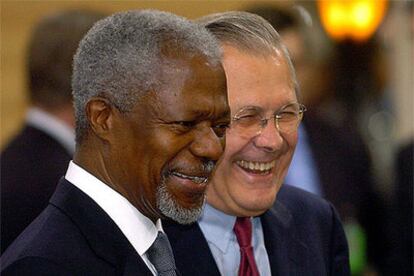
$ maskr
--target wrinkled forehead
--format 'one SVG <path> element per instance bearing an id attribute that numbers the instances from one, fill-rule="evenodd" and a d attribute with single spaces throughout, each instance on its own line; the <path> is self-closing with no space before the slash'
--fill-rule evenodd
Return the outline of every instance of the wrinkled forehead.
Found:
<path id="1" fill-rule="evenodd" d="M 198 113 L 202 114 L 207 113 L 221 112 L 229 109 L 228 108 L 226 81 L 226 77 L 221 63 L 216 63 L 212 64 L 209 59 L 201 55 L 189 58 L 171 59 L 163 63 L 160 73 L 160 77 L 161 85 L 159 91 L 154 91 L 158 102 L 164 106 L 159 111 L 163 114 L 172 114 L 177 112 L 194 113 Z"/>
<path id="2" fill-rule="evenodd" d="M 249 40 L 248 42 L 240 44 L 230 40 L 222 40 L 221 43 L 222 49 L 232 48 L 243 53 L 247 55 L 254 56 L 258 58 L 271 59 L 277 63 L 284 63 L 287 67 L 288 71 L 290 75 L 291 83 L 294 88 L 296 95 L 296 97 L 300 98 L 300 91 L 294 66 L 293 65 L 290 54 L 288 50 L 283 43 L 276 44 L 274 43 L 270 43 L 261 39 L 259 36 L 256 41 Z"/>
<path id="3" fill-rule="evenodd" d="M 163 84 L 161 88 L 158 92 L 168 94 L 174 89 L 182 88 L 185 86 L 190 86 L 197 87 L 203 84 L 201 77 L 208 78 L 212 78 L 218 81 L 225 82 L 226 78 L 222 64 L 220 60 L 212 59 L 202 54 L 186 54 L 178 55 L 174 54 L 163 55 L 162 59 L 159 65 L 159 69 L 158 73 L 160 82 Z M 211 83 L 212 89 L 215 84 Z"/>
<path id="4" fill-rule="evenodd" d="M 247 106 L 255 106 L 264 110 L 275 110 L 287 104 L 297 101 L 294 82 L 291 75 L 284 55 L 279 51 L 275 51 L 271 54 L 267 55 L 259 55 L 249 52 L 241 51 L 233 47 L 224 46 L 224 67 L 226 72 L 228 84 L 229 103 L 233 114 L 238 110 Z"/>

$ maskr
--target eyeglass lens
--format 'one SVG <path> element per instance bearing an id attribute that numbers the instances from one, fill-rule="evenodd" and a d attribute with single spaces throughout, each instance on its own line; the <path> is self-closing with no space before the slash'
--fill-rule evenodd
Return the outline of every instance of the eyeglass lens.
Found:
<path id="1" fill-rule="evenodd" d="M 306 111 L 306 107 L 298 103 L 293 103 L 287 105 L 283 107 L 268 118 L 263 118 L 262 112 L 260 108 L 252 107 L 242 108 L 233 118 L 231 126 L 231 129 L 238 132 L 239 135 L 250 137 L 260 134 L 263 128 L 267 126 L 269 120 L 274 122 L 276 128 L 280 132 L 284 134 L 288 134 L 293 132 L 297 130 L 299 124 L 303 116 L 303 112 Z"/>

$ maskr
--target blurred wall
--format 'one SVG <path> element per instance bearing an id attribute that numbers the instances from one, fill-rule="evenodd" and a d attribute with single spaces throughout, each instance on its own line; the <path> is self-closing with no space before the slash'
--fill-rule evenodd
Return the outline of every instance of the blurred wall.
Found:
<path id="1" fill-rule="evenodd" d="M 397 120 L 395 138 L 398 143 L 406 143 L 414 138 L 414 60 L 414 3 L 410 7 L 403 1 L 395 1 L 393 7 L 390 12 L 389 17 L 384 30 L 384 38 L 389 44 L 390 53 L 389 58 L 390 67 L 389 70 L 391 84 L 390 85 L 393 90 L 392 98 L 395 110 L 396 122 Z"/>
<path id="2" fill-rule="evenodd" d="M 294 4 L 295 0 L 271 1 L 243 1 L 205 0 L 189 1 L 185 0 L 177 1 L 82 1 L 25 1 L 1 0 L 0 4 L 1 20 L 1 64 L 0 121 L 0 148 L 4 147 L 9 140 L 19 129 L 23 121 L 27 105 L 26 88 L 25 63 L 26 47 L 32 28 L 43 16 L 52 12 L 64 9 L 83 8 L 97 10 L 110 14 L 117 11 L 146 8 L 158 9 L 172 12 L 190 18 L 196 18 L 210 13 L 231 10 L 242 10 L 254 4 L 263 3 L 279 6 L 288 6 Z M 390 58 L 393 62 L 387 73 L 391 74 L 392 98 L 395 105 L 396 115 L 396 133 L 392 136 L 398 141 L 407 140 L 413 137 L 414 127 L 413 108 L 414 104 L 413 99 L 413 37 L 410 33 L 410 25 L 414 25 L 414 20 L 410 20 L 410 14 L 405 11 L 404 1 L 396 1 L 390 17 L 388 41 L 392 45 Z M 312 15 L 316 16 L 314 1 L 296 1 L 310 9 Z M 328 51 L 321 40 L 317 50 Z"/>
<path id="3" fill-rule="evenodd" d="M 179 1 L 66 1 L 25 1 L 1 0 L 1 96 L 0 113 L 1 117 L 0 122 L 0 147 L 3 148 L 19 129 L 24 119 L 25 113 L 25 109 L 27 106 L 25 66 L 25 59 L 27 43 L 33 27 L 43 16 L 55 11 L 65 9 L 82 8 L 102 11 L 109 14 L 119 11 L 134 9 L 152 8 L 172 12 L 190 18 L 196 18 L 210 13 L 231 10 L 240 10 L 257 1 L 187 1 L 183 0 Z M 287 5 L 292 1 L 260 1 L 263 2 L 269 2 L 273 5 Z"/>

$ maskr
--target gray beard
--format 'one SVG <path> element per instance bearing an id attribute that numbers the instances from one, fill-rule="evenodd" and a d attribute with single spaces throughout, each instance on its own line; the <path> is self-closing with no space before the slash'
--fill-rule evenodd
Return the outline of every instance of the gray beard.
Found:
<path id="1" fill-rule="evenodd" d="M 158 187 L 157 192 L 157 207 L 161 212 L 165 216 L 181 224 L 190 224 L 196 222 L 202 213 L 203 207 L 205 201 L 205 197 L 204 195 L 203 203 L 198 207 L 193 208 L 189 209 L 184 208 L 176 202 L 168 191 L 166 185 L 164 177 Z"/>

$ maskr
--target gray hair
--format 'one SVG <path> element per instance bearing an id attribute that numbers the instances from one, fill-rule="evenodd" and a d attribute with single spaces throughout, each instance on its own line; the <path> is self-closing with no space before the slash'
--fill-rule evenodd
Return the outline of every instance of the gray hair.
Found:
<path id="1" fill-rule="evenodd" d="M 283 43 L 280 36 L 270 23 L 263 18 L 255 14 L 241 11 L 232 11 L 228 12 L 218 13 L 205 16 L 196 20 L 197 23 L 203 26 L 207 29 L 222 43 L 230 45 L 242 51 L 256 55 L 267 57 L 269 55 L 274 54 L 275 49 L 279 49 L 284 56 L 288 65 L 297 97 L 299 97 L 299 87 L 294 68 L 288 51 L 286 47 Z"/>
<path id="2" fill-rule="evenodd" d="M 163 70 L 168 69 L 168 62 L 177 58 L 181 59 L 202 56 L 213 66 L 220 64 L 221 60 L 221 54 L 219 45 L 216 39 L 204 28 L 182 17 L 177 16 L 170 13 L 153 10 L 137 10 L 118 13 L 97 22 L 82 40 L 75 56 L 72 83 L 76 121 L 76 137 L 78 144 L 86 134 L 89 126 L 85 111 L 86 104 L 93 97 L 100 96 L 105 98 L 121 112 L 129 112 L 144 94 L 150 91 L 161 91 L 166 85 L 161 78 Z"/>

